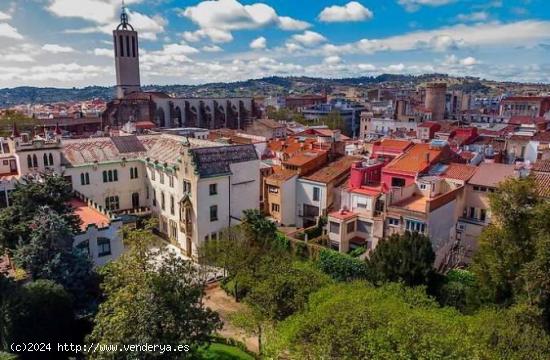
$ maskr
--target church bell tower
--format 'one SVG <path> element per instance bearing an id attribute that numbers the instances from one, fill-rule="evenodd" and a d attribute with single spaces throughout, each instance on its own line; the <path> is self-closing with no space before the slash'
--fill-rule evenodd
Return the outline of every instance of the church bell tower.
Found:
<path id="1" fill-rule="evenodd" d="M 121 15 L 121 21 L 117 28 L 113 31 L 114 49 L 116 73 L 117 82 L 116 89 L 116 95 L 119 100 L 128 94 L 141 91 L 140 82 L 139 59 L 139 53 L 138 34 L 129 23 L 126 8 L 123 1 Z"/>

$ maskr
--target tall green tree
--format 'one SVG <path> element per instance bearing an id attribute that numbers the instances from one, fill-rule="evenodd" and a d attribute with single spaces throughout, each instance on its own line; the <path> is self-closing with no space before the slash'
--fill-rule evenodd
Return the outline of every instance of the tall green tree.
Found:
<path id="1" fill-rule="evenodd" d="M 429 284 L 435 273 L 433 266 L 435 258 L 430 239 L 422 234 L 407 232 L 403 235 L 393 234 L 388 238 L 380 241 L 368 260 L 368 265 L 370 269 L 370 273 L 374 281 L 381 282 L 402 282 L 409 286 L 425 285 Z"/>
<path id="2" fill-rule="evenodd" d="M 94 321 L 94 327 L 88 342 L 107 344 L 160 344 L 173 346 L 186 345 L 190 347 L 189 352 L 177 353 L 142 352 L 94 353 L 89 356 L 93 359 L 180 359 L 195 356 L 198 348 L 208 343 L 213 332 L 221 328 L 221 323 L 218 315 L 203 305 L 204 284 L 200 280 L 199 270 L 195 264 L 181 258 L 164 248 L 153 250 L 150 246 L 153 240 L 148 230 L 134 230 L 128 234 L 129 250 L 118 259 L 105 266 L 102 270 L 104 278 L 102 285 L 105 298 Z"/>
<path id="3" fill-rule="evenodd" d="M 98 280 L 97 275 L 93 269 L 93 265 L 88 255 L 73 247 L 73 236 L 72 229 L 67 223 L 64 217 L 47 207 L 40 207 L 30 225 L 32 232 L 27 242 L 23 242 L 13 251 L 15 263 L 24 270 L 31 279 L 46 279 L 51 280 L 61 285 L 74 296 L 76 308 L 83 313 L 91 313 L 95 308 L 95 303 L 98 293 Z"/>
<path id="4" fill-rule="evenodd" d="M 71 295 L 60 285 L 48 280 L 39 280 L 20 286 L 12 286 L 9 293 L 9 298 L 4 300 L 4 304 L 9 303 L 0 314 L 0 322 L 2 329 L 0 342 L 4 350 L 9 351 L 11 343 L 22 344 L 42 343 L 51 345 L 50 351 L 38 352 L 22 351 L 19 355 L 21 359 L 65 359 L 74 354 L 58 352 L 57 343 L 69 343 L 78 341 L 74 333 L 75 324 L 72 299 Z"/>
<path id="5" fill-rule="evenodd" d="M 548 219 L 537 219 L 536 210 L 540 206 L 540 199 L 537 195 L 534 183 L 530 177 L 525 179 L 509 179 L 503 182 L 494 193 L 489 194 L 492 224 L 483 231 L 479 239 L 479 248 L 473 259 L 472 270 L 476 275 L 482 296 L 488 300 L 496 303 L 508 305 L 514 302 L 516 297 L 522 292 L 522 282 L 520 275 L 522 268 L 535 258 L 538 227 L 543 224 L 535 225 Z"/>
<path id="6" fill-rule="evenodd" d="M 31 226 L 36 214 L 42 207 L 47 206 L 50 210 L 55 212 L 61 216 L 72 230 L 79 231 L 80 220 L 68 202 L 72 197 L 71 185 L 60 175 L 54 174 L 43 174 L 43 178 L 39 180 L 35 179 L 26 179 L 16 185 L 14 190 L 10 195 L 11 206 L 0 211 L 0 250 L 3 249 L 13 250 L 18 244 L 28 242 L 31 234 L 33 230 Z"/>

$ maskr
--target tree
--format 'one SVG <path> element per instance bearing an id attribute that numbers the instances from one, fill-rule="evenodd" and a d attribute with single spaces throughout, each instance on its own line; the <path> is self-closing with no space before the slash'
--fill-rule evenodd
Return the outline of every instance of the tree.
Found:
<path id="1" fill-rule="evenodd" d="M 451 308 L 440 308 L 434 300 L 427 296 L 423 288 L 411 288 L 396 284 L 387 284 L 376 288 L 364 282 L 336 283 L 324 288 L 311 296 L 304 311 L 287 319 L 278 326 L 276 338 L 265 348 L 272 358 L 285 353 L 285 358 L 298 359 L 489 359 L 546 359 L 550 355 L 549 338 L 540 327 L 525 322 L 520 316 L 507 311 L 486 310 L 480 317 L 465 316 Z"/>
<path id="2" fill-rule="evenodd" d="M 412 233 L 407 231 L 404 235 L 393 234 L 388 238 L 380 241 L 370 257 L 368 263 L 373 279 L 378 282 L 402 282 L 409 286 L 425 285 L 429 284 L 435 272 L 433 266 L 435 255 L 429 238 L 416 232 Z"/>
<path id="3" fill-rule="evenodd" d="M 189 345 L 189 352 L 167 352 L 163 353 L 135 351 L 115 353 L 91 353 L 91 359 L 178 359 L 191 357 L 196 353 L 198 348 L 209 342 L 212 332 L 221 328 L 221 323 L 217 314 L 203 306 L 202 299 L 204 292 L 204 285 L 199 279 L 199 271 L 196 265 L 175 255 L 172 251 L 162 248 L 158 250 L 151 249 L 149 245 L 153 240 L 148 230 L 136 230 L 129 233 L 129 250 L 118 259 L 106 265 L 102 270 L 104 281 L 102 285 L 105 298 L 94 321 L 94 327 L 88 342 L 107 344 L 160 344 L 173 346 Z"/>
<path id="4" fill-rule="evenodd" d="M 525 179 L 509 179 L 500 184 L 496 192 L 489 194 L 492 222 L 482 233 L 479 239 L 479 248 L 474 257 L 471 269 L 475 273 L 478 280 L 481 295 L 486 299 L 495 303 L 507 305 L 511 304 L 521 291 L 522 285 L 520 274 L 523 266 L 533 260 L 535 255 L 538 229 L 548 218 L 544 219 L 536 216 L 536 209 L 540 207 L 540 200 L 536 193 L 536 188 L 531 178 Z"/>
<path id="5" fill-rule="evenodd" d="M 93 268 L 93 264 L 88 256 L 73 247 L 73 237 L 72 230 L 67 223 L 64 217 L 47 207 L 40 207 L 30 225 L 32 232 L 28 241 L 20 244 L 14 251 L 14 260 L 19 267 L 23 268 L 31 279 L 49 279 L 61 285 L 74 296 L 76 306 L 79 312 L 88 313 L 92 312 L 95 307 L 95 300 L 97 296 L 97 278 Z"/>
<path id="6" fill-rule="evenodd" d="M 3 115 L 0 118 L 0 134 L 5 134 L 3 135 L 10 136 L 13 125 L 16 124 L 18 130 L 25 131 L 29 131 L 33 129 L 38 123 L 35 119 L 29 117 L 15 110 L 5 110 Z"/>
<path id="7" fill-rule="evenodd" d="M 79 341 L 74 335 L 75 322 L 71 295 L 60 285 L 48 280 L 39 280 L 25 284 L 21 287 L 13 287 L 10 292 L 9 307 L 1 313 L 0 318 L 3 330 L 2 346 L 9 351 L 9 344 L 14 343 L 20 344 L 25 343 L 39 343 L 52 344 L 49 352 L 23 352 L 19 355 L 21 359 L 60 359 L 67 358 L 72 354 L 57 352 L 57 343 L 69 343 Z"/>
<path id="8" fill-rule="evenodd" d="M 451 306 L 457 309 L 463 313 L 473 313 L 480 305 L 477 290 L 475 277 L 469 270 L 452 269 L 444 278 L 445 281 L 439 290 L 438 299 L 443 306 Z"/>
<path id="9" fill-rule="evenodd" d="M 252 233 L 256 242 L 260 245 L 264 245 L 271 246 L 270 242 L 274 239 L 277 229 L 276 224 L 269 220 L 256 209 L 249 209 L 243 211 L 243 223 L 244 227 Z"/>
<path id="10" fill-rule="evenodd" d="M 14 250 L 18 244 L 25 243 L 29 241 L 32 230 L 31 224 L 37 213 L 42 207 L 47 206 L 50 210 L 59 214 L 73 231 L 79 231 L 80 220 L 68 202 L 72 197 L 71 185 L 60 175 L 54 174 L 43 174 L 43 178 L 39 180 L 35 179 L 27 179 L 15 185 L 14 191 L 10 194 L 11 206 L 0 211 L 0 249 Z"/>
<path id="11" fill-rule="evenodd" d="M 320 271 L 311 263 L 298 261 L 294 261 L 289 258 L 285 259 L 280 257 L 276 258 L 265 256 L 257 272 L 258 279 L 254 284 L 246 299 L 246 301 L 260 312 L 265 319 L 271 321 L 280 321 L 301 310 L 306 303 L 310 294 L 331 283 L 330 277 Z"/>
<path id="12" fill-rule="evenodd" d="M 346 254 L 342 254 L 336 251 L 324 249 L 320 253 L 317 265 L 324 273 L 329 275 L 334 279 L 338 281 L 347 281 L 361 279 L 370 279 L 371 277 L 368 265 L 365 261 L 358 259 Z"/>
<path id="13" fill-rule="evenodd" d="M 330 129 L 334 130 L 339 129 L 342 133 L 346 132 L 346 125 L 339 111 L 335 109 L 322 118 L 324 124 L 328 126 Z"/>

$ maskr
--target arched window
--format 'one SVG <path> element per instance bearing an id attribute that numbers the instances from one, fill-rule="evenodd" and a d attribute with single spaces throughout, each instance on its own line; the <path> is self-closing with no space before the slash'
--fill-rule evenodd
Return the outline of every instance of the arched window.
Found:
<path id="1" fill-rule="evenodd" d="M 134 178 L 137 179 L 138 177 L 138 169 L 136 166 L 134 169 Z"/>
<path id="2" fill-rule="evenodd" d="M 86 173 L 85 175 L 86 185 L 89 185 L 90 184 L 90 180 L 89 173 Z"/>
<path id="3" fill-rule="evenodd" d="M 119 37 L 120 54 L 121 57 L 124 57 L 124 50 L 123 37 L 121 34 Z"/>
<path id="4" fill-rule="evenodd" d="M 138 194 L 137 192 L 132 194 L 132 207 L 134 208 L 138 208 L 140 207 L 139 192 Z"/>
<path id="5" fill-rule="evenodd" d="M 33 167 L 37 168 L 38 166 L 38 162 L 37 157 L 34 153 L 33 158 Z"/>
<path id="6" fill-rule="evenodd" d="M 171 194 L 170 199 L 170 211 L 171 215 L 174 215 L 175 213 L 175 203 L 174 198 Z"/>
<path id="7" fill-rule="evenodd" d="M 108 173 L 108 181 L 111 182 L 113 181 L 113 174 L 112 170 L 109 170 Z"/>
<path id="8" fill-rule="evenodd" d="M 33 167 L 31 155 L 29 155 L 31 154 L 27 155 L 27 162 L 28 168 L 32 168 Z"/>
<path id="9" fill-rule="evenodd" d="M 120 208 L 119 203 L 119 197 L 117 196 L 110 196 L 105 199 L 105 208 L 112 211 L 117 210 Z"/>
<path id="10" fill-rule="evenodd" d="M 49 165 L 52 166 L 54 165 L 53 157 L 52 153 L 49 153 Z"/>
<path id="11" fill-rule="evenodd" d="M 161 192 L 161 209 L 164 210 L 165 210 L 165 197 L 163 192 Z"/>
<path id="12" fill-rule="evenodd" d="M 104 183 L 108 182 L 108 178 L 107 171 L 103 171 L 103 181 Z"/>
<path id="13" fill-rule="evenodd" d="M 45 167 L 49 166 L 48 161 L 47 153 L 46 155 L 44 152 L 43 157 L 43 162 Z"/>
<path id="14" fill-rule="evenodd" d="M 81 185 L 85 185 L 85 174 L 83 173 L 82 172 L 80 176 L 81 178 Z"/>
<path id="15" fill-rule="evenodd" d="M 115 169 L 113 173 L 114 173 L 113 177 L 113 181 L 118 181 L 118 171 Z"/>

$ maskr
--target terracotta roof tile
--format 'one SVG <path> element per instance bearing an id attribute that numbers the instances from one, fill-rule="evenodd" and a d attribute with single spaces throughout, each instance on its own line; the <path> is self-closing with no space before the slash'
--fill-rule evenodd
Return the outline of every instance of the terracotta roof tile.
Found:
<path id="1" fill-rule="evenodd" d="M 550 198 L 550 173 L 546 172 L 533 172 L 532 174 L 536 184 L 539 195 L 546 198 Z"/>
<path id="2" fill-rule="evenodd" d="M 550 173 L 550 160 L 539 160 L 533 165 L 532 170 L 532 171 L 541 172 L 546 172 Z"/>
<path id="3" fill-rule="evenodd" d="M 475 173 L 470 180 L 469 183 L 473 185 L 477 185 L 491 187 L 497 187 L 499 183 L 503 181 L 508 178 L 515 177 L 517 176 L 514 170 L 514 165 L 510 165 L 497 163 L 482 163 L 477 169 Z"/>
<path id="4" fill-rule="evenodd" d="M 442 175 L 442 177 L 452 179 L 467 181 L 473 176 L 477 169 L 476 166 L 469 165 L 456 163 L 451 163 Z"/>
<path id="5" fill-rule="evenodd" d="M 443 152 L 442 148 L 431 148 L 430 144 L 415 144 L 406 152 L 392 161 L 385 167 L 383 171 L 389 170 L 407 172 L 415 173 L 420 172 L 427 168 L 431 164 L 439 159 Z"/>
<path id="6" fill-rule="evenodd" d="M 361 159 L 360 157 L 346 156 L 331 163 L 310 175 L 302 178 L 313 181 L 325 183 L 329 183 L 333 181 L 345 173 L 349 173 L 352 163 Z"/>

